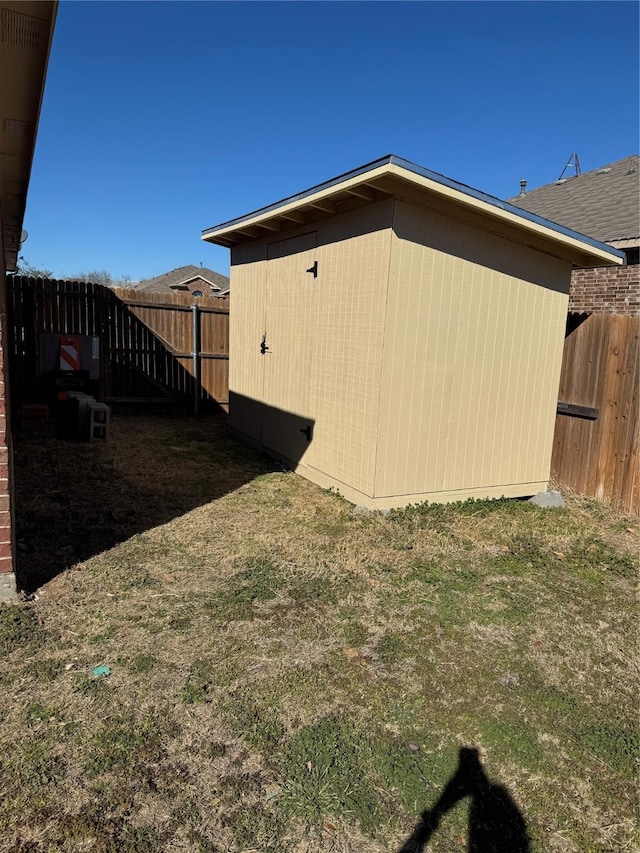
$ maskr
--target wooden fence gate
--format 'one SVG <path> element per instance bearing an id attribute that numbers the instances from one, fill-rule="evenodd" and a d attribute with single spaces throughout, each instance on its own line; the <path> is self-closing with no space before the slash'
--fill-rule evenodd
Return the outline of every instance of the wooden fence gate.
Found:
<path id="1" fill-rule="evenodd" d="M 228 408 L 228 355 L 229 299 L 209 297 L 194 298 L 191 294 L 149 293 L 134 289 L 107 288 L 98 284 L 37 279 L 16 276 L 9 277 L 7 306 L 12 407 L 15 412 L 25 402 L 36 402 L 42 388 L 39 354 L 43 334 L 92 336 L 100 359 L 98 397 L 108 403 L 178 403 L 190 405 L 193 410 Z"/>
<path id="2" fill-rule="evenodd" d="M 569 315 L 568 333 L 565 341 L 552 462 L 552 477 L 577 492 L 611 504 L 633 514 L 640 513 L 639 415 L 638 396 L 640 379 L 639 350 L 640 316 L 603 314 Z M 567 407 L 568 413 L 562 414 L 562 406 Z"/>

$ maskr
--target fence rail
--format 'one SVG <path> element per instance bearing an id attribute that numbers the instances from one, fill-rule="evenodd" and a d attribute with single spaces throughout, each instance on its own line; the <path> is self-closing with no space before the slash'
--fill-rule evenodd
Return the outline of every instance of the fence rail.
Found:
<path id="1" fill-rule="evenodd" d="M 633 514 L 640 514 L 639 413 L 638 393 L 640 384 L 639 351 L 640 316 L 608 314 L 569 315 L 569 332 L 565 341 L 552 462 L 552 476 L 561 483 L 580 493 L 613 505 Z M 595 417 L 570 413 L 576 407 L 597 411 Z M 561 404 L 569 404 L 569 413 L 562 412 Z"/>
<path id="2" fill-rule="evenodd" d="M 87 335 L 99 341 L 100 362 L 99 397 L 110 403 L 124 402 L 129 403 L 172 402 L 191 403 L 195 409 L 228 406 L 228 352 L 229 300 L 206 296 L 196 299 L 191 294 L 145 293 L 136 289 L 106 288 L 99 284 L 36 279 L 14 276 L 8 286 L 9 347 L 12 402 L 15 408 L 43 393 L 38 359 L 41 336 L 47 334 Z"/>

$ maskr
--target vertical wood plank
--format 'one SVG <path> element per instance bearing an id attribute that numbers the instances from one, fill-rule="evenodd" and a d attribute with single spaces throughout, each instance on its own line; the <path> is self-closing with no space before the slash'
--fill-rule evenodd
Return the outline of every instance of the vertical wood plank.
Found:
<path id="1" fill-rule="evenodd" d="M 159 399 L 165 396 L 191 401 L 193 396 L 192 360 L 190 356 L 180 358 L 176 353 L 190 353 L 193 347 L 191 305 L 194 298 L 188 293 L 150 294 L 131 289 L 111 289 L 92 283 L 24 279 L 15 276 L 8 293 L 8 310 L 10 326 L 9 344 L 15 400 L 21 398 L 37 371 L 38 336 L 44 333 L 95 335 L 99 336 L 102 362 L 100 395 L 104 398 Z M 201 353 L 221 355 L 223 359 L 201 359 L 201 399 L 226 403 L 228 395 L 229 300 L 203 296 L 197 303 L 202 309 L 213 308 L 224 313 L 201 312 Z"/>
<path id="2" fill-rule="evenodd" d="M 640 316 L 593 314 L 566 338 L 560 386 L 560 401 L 594 407 L 600 411 L 597 420 L 593 421 L 557 415 L 552 464 L 552 475 L 561 483 L 578 492 L 614 505 L 630 513 L 640 514 L 639 430 L 638 391 L 640 384 Z"/>

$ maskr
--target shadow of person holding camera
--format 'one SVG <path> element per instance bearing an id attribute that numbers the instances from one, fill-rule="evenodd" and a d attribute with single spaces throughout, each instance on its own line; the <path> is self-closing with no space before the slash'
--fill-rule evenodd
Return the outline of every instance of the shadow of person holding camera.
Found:
<path id="1" fill-rule="evenodd" d="M 489 780 L 480 761 L 478 749 L 460 748 L 458 768 L 445 787 L 439 799 L 430 810 L 425 810 L 411 835 L 397 853 L 421 853 L 444 817 L 460 800 L 469 797 L 471 801 L 469 813 L 468 844 L 468 853 L 528 853 L 530 845 L 525 821 L 517 805 L 504 787 Z"/>

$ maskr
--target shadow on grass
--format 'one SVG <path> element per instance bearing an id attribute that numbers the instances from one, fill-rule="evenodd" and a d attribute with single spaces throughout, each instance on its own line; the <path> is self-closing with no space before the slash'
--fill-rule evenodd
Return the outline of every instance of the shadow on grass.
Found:
<path id="1" fill-rule="evenodd" d="M 46 436 L 14 436 L 14 468 L 16 523 L 16 575 L 20 589 L 28 595 L 68 568 L 137 534 L 171 520 L 237 489 L 260 475 L 277 469 L 266 457 L 243 446 L 228 436 L 224 415 L 199 419 L 153 416 L 121 417 L 112 418 L 108 440 L 89 443 L 62 441 Z M 224 520 L 222 516 L 219 521 L 220 535 L 224 535 Z"/>
<path id="2" fill-rule="evenodd" d="M 430 810 L 425 810 L 411 835 L 397 853 L 422 853 L 444 816 L 463 798 L 471 798 L 468 833 L 468 853 L 528 853 L 530 845 L 525 821 L 517 805 L 504 787 L 489 781 L 479 759 L 478 750 L 473 748 L 460 748 L 458 767 L 435 804 Z"/>

